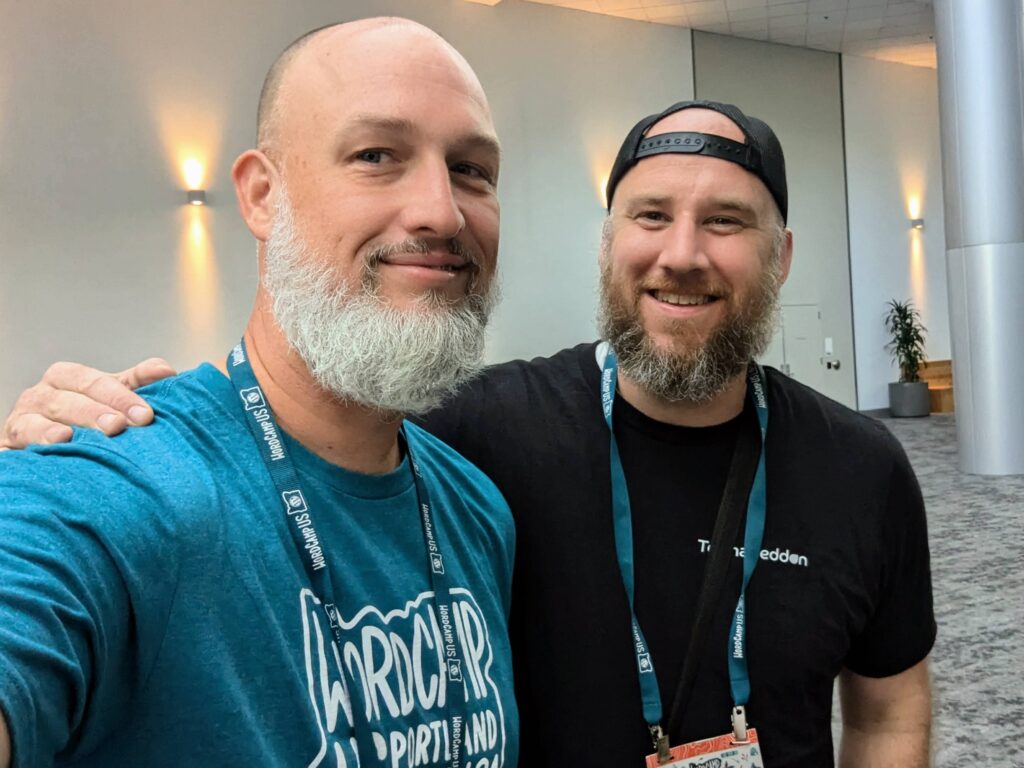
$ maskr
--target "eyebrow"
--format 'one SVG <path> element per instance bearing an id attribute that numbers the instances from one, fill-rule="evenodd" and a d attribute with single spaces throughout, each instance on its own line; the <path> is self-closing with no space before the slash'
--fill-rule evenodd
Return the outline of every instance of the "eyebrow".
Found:
<path id="1" fill-rule="evenodd" d="M 417 132 L 417 125 L 412 121 L 406 118 L 392 117 L 370 114 L 357 114 L 346 124 L 342 131 L 342 136 L 353 130 L 366 128 L 400 134 L 411 134 Z M 486 133 L 475 132 L 458 138 L 454 143 L 456 148 L 462 150 L 481 150 L 494 155 L 496 159 L 500 159 L 502 154 L 500 145 L 496 138 Z"/>
<path id="2" fill-rule="evenodd" d="M 662 207 L 670 204 L 672 199 L 670 196 L 645 195 L 637 198 L 627 198 L 624 207 L 628 209 L 633 209 L 637 207 Z"/>
<path id="3" fill-rule="evenodd" d="M 756 217 L 758 216 L 758 212 L 753 205 L 745 201 L 729 198 L 721 198 L 712 201 L 708 207 L 719 209 L 725 209 L 747 214 Z"/>

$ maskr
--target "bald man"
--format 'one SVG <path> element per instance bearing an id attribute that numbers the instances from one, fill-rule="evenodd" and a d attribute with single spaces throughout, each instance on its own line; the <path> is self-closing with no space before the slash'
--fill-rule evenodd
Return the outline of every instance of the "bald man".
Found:
<path id="1" fill-rule="evenodd" d="M 484 325 L 491 306 L 497 245 L 499 151 L 487 100 L 464 59 L 432 31 L 406 20 L 376 19 L 325 28 L 296 41 L 273 66 L 261 96 L 257 147 L 236 159 L 232 174 L 241 214 L 258 244 L 260 286 L 242 340 L 226 357 L 166 380 L 150 393 L 157 423 L 114 443 L 89 439 L 0 458 L 0 726 L 0 766 L 70 765 L 83 766 L 515 766 L 518 728 L 507 629 L 514 532 L 508 507 L 487 477 L 440 441 L 402 419 L 434 406 L 480 368 Z"/>

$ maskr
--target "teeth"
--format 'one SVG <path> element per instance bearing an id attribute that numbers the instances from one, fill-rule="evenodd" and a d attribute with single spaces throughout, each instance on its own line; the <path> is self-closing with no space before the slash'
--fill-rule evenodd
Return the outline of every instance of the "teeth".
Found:
<path id="1" fill-rule="evenodd" d="M 706 295 L 683 295 L 670 293 L 662 291 L 655 291 L 654 295 L 657 300 L 675 305 L 701 305 L 706 304 L 710 301 L 710 297 Z"/>

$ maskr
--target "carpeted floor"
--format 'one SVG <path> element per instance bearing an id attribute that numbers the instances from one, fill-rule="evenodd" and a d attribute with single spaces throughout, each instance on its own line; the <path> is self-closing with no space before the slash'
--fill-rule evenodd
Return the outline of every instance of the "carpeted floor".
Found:
<path id="1" fill-rule="evenodd" d="M 931 658 L 935 712 L 933 722 L 934 764 L 937 768 L 968 766 L 992 766 L 996 768 L 1024 768 L 1024 747 L 1017 730 L 1024 721 L 1024 480 L 1024 476 L 984 477 L 964 474 L 958 470 L 954 414 L 943 414 L 921 419 L 882 419 L 904 446 L 918 476 L 928 511 L 935 607 L 939 633 Z"/>

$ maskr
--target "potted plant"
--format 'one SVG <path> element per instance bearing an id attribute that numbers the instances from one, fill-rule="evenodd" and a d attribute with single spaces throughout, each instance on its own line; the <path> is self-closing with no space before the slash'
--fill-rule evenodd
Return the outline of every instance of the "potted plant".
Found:
<path id="1" fill-rule="evenodd" d="M 929 415 L 930 409 L 928 383 L 920 380 L 919 371 L 921 364 L 925 361 L 924 336 L 926 329 L 921 322 L 919 313 L 910 300 L 903 302 L 892 300 L 888 302 L 889 309 L 885 317 L 885 324 L 891 338 L 886 347 L 899 367 L 900 375 L 899 381 L 889 384 L 890 413 L 897 417 L 916 417 Z"/>

